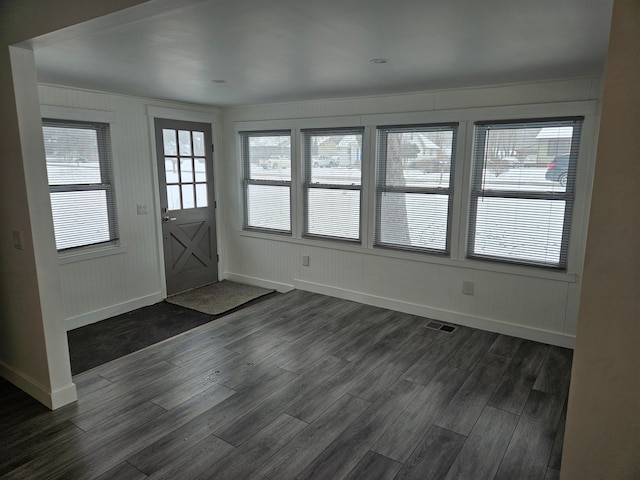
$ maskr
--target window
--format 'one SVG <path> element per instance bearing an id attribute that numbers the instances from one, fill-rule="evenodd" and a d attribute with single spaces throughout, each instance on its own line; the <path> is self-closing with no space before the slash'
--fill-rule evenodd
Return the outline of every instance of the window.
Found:
<path id="1" fill-rule="evenodd" d="M 569 118 L 540 121 L 504 122 L 482 122 L 476 124 L 468 249 L 468 257 L 562 269 L 566 269 L 582 118 Z"/>
<path id="2" fill-rule="evenodd" d="M 242 151 L 244 170 L 245 218 L 244 229 L 262 230 L 277 233 L 291 233 L 291 135 L 289 131 L 273 131 L 269 132 L 241 132 Z"/>
<path id="3" fill-rule="evenodd" d="M 305 161 L 305 180 L 304 184 L 305 214 L 304 235 L 310 237 L 320 237 L 360 242 L 361 174 L 363 128 L 351 129 L 315 130 L 303 130 L 303 153 Z"/>
<path id="4" fill-rule="evenodd" d="M 378 127 L 378 161 L 376 199 L 376 221 L 375 244 L 384 247 L 425 251 L 446 254 L 449 250 L 449 235 L 453 185 L 453 163 L 455 152 L 457 124 L 442 125 Z"/>
<path id="5" fill-rule="evenodd" d="M 57 251 L 117 241 L 118 237 L 110 144 L 109 125 L 104 123 L 81 122 L 43 119 L 43 130 L 48 178 Z"/>
<path id="6" fill-rule="evenodd" d="M 205 136 L 203 131 L 162 128 L 165 179 L 166 185 L 167 205 L 168 211 L 208 207 L 208 191 L 205 149 Z"/>

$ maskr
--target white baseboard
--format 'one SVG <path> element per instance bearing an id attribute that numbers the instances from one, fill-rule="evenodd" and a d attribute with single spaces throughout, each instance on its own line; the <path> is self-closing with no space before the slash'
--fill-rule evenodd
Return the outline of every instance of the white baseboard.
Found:
<path id="1" fill-rule="evenodd" d="M 227 280 L 239 283 L 256 286 L 264 288 L 274 289 L 281 293 L 285 293 L 295 289 L 295 286 L 293 285 L 266 280 L 255 277 L 247 276 L 239 274 L 229 272 L 225 272 L 224 276 Z"/>
<path id="2" fill-rule="evenodd" d="M 437 320 L 470 327 L 539 342 L 573 349 L 575 345 L 575 337 L 564 333 L 545 330 L 533 327 L 513 324 L 491 319 L 440 309 L 433 308 L 422 305 L 334 287 L 327 285 L 295 279 L 294 283 L 296 288 L 312 292 L 358 302 Z"/>
<path id="3" fill-rule="evenodd" d="M 72 317 L 66 319 L 66 330 L 68 331 L 104 320 L 111 317 L 132 311 L 136 309 L 151 305 L 159 302 L 164 299 L 160 291 L 156 293 L 124 302 L 119 304 L 113 305 Z"/>
<path id="4" fill-rule="evenodd" d="M 0 361 L 0 376 L 1 376 L 37 400 L 48 408 L 54 410 L 77 400 L 77 393 L 75 384 L 71 382 L 63 387 L 52 391 L 42 385 L 27 375 L 19 372 Z"/>

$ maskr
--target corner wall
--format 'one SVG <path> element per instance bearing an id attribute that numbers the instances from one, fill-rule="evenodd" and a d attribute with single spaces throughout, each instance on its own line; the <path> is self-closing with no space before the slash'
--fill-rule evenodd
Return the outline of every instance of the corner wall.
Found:
<path id="1" fill-rule="evenodd" d="M 195 112 L 215 125 L 218 109 L 163 101 L 45 85 L 39 85 L 38 90 L 42 107 L 59 107 L 112 113 L 111 135 L 121 248 L 112 255 L 84 258 L 80 254 L 78 262 L 66 260 L 59 265 L 67 330 L 79 327 L 161 301 L 165 295 L 162 267 L 162 250 L 159 225 L 161 215 L 157 202 L 156 161 L 152 147 L 155 141 L 148 111 L 148 107 L 160 107 L 180 113 L 186 111 Z M 141 215 L 137 213 L 137 205 L 146 205 L 147 214 Z"/>
<path id="2" fill-rule="evenodd" d="M 569 398 L 561 476 L 562 480 L 637 480 L 640 476 L 640 219 L 638 209 L 640 202 L 640 3 L 636 0 L 615 0 L 607 65 L 605 74 L 601 124 L 585 262 L 584 276 Z"/>

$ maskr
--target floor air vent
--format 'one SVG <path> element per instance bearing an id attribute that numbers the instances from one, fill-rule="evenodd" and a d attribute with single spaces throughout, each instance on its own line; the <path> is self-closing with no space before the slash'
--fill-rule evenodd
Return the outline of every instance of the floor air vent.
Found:
<path id="1" fill-rule="evenodd" d="M 442 323 L 434 321 L 429 322 L 426 327 L 431 329 L 438 330 L 448 333 L 450 333 L 454 331 L 456 327 L 450 325 L 446 325 Z"/>

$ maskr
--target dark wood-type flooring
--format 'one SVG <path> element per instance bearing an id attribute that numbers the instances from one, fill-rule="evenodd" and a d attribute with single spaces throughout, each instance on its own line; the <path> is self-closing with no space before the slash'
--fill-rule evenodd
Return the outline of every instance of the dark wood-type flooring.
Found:
<path id="1" fill-rule="evenodd" d="M 497 479 L 558 479 L 572 355 L 570 350 L 459 326 L 449 333 L 432 320 L 301 291 L 295 291 L 264 301 L 150 347 L 75 376 L 79 401 L 51 412 L 2 379 L 0 383 L 0 477 L 15 479 L 279 479 L 369 479 Z"/>
<path id="2" fill-rule="evenodd" d="M 211 315 L 172 304 L 164 301 L 113 317 L 107 320 L 77 328 L 67 332 L 72 374 L 80 373 L 184 332 L 233 312 L 264 300 L 270 295 L 276 296 L 278 294 L 272 293 L 241 305 L 221 315 Z"/>

